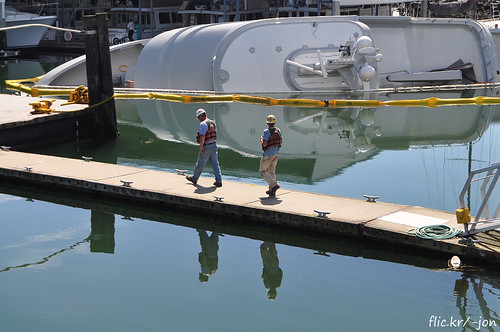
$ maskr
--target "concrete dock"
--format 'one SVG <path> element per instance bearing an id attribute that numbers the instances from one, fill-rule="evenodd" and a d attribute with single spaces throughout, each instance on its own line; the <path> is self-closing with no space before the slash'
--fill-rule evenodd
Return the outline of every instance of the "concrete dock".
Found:
<path id="1" fill-rule="evenodd" d="M 83 104 L 72 104 L 64 105 L 68 100 L 43 97 L 37 97 L 2 94 L 0 101 L 0 145 L 16 148 L 21 148 L 34 147 L 54 143 L 67 141 L 89 137 L 92 132 L 93 128 L 88 124 L 89 118 L 93 116 L 91 111 L 84 109 L 89 105 Z M 34 109 L 31 104 L 36 103 L 42 101 L 51 101 L 50 109 L 54 112 L 37 114 L 31 114 Z"/>
<path id="2" fill-rule="evenodd" d="M 358 239 L 368 239 L 417 248 L 423 248 L 468 258 L 473 261 L 481 261 L 491 263 L 500 262 L 500 233 L 496 231 L 476 235 L 477 242 L 470 246 L 460 243 L 458 238 L 442 240 L 423 239 L 409 233 L 410 230 L 423 226 L 441 224 L 460 229 L 464 228 L 457 224 L 455 214 L 420 207 L 386 203 L 381 201 L 371 202 L 363 198 L 357 199 L 303 192 L 281 188 L 274 198 L 264 194 L 268 187 L 229 181 L 223 181 L 223 187 L 216 189 L 211 178 L 200 178 L 196 186 L 186 180 L 184 175 L 179 174 L 97 162 L 56 157 L 12 151 L 0 151 L 0 178 L 2 183 L 21 184 L 36 187 L 43 187 L 63 192 L 84 194 L 95 198 L 115 200 L 140 207 L 173 208 L 192 212 L 197 210 L 228 219 L 243 219 L 256 223 L 329 234 L 335 234 Z"/>

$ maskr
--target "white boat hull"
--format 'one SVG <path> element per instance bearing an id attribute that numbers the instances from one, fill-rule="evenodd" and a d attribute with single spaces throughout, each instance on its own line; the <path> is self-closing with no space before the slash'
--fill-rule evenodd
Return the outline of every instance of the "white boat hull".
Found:
<path id="1" fill-rule="evenodd" d="M 30 26 L 14 29 L 10 29 L 6 31 L 7 45 L 7 49 L 17 49 L 38 47 L 37 46 L 47 30 L 47 27 L 39 26 Z M 33 14 L 19 12 L 8 8 L 6 18 L 6 27 L 10 27 L 34 24 L 41 24 L 50 26 L 54 24 L 56 20 L 57 16 L 41 16 Z"/>
<path id="2" fill-rule="evenodd" d="M 496 44 L 489 29 L 477 22 L 465 19 L 437 19 L 398 17 L 321 16 L 317 17 L 283 18 L 193 26 L 167 31 L 153 38 L 139 50 L 130 52 L 130 43 L 121 44 L 111 48 L 113 75 L 121 77 L 122 82 L 134 81 L 134 88 L 149 89 L 208 91 L 227 93 L 279 93 L 295 91 L 314 92 L 337 91 L 371 91 L 384 88 L 480 83 L 496 83 L 500 81 L 500 68 Z M 59 67 L 50 72 L 40 81 L 39 85 L 80 85 L 86 82 L 83 57 L 75 60 L 71 66 Z"/>

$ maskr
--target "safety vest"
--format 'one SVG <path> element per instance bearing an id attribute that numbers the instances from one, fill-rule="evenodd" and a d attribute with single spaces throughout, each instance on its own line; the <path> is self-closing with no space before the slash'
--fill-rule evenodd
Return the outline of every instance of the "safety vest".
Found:
<path id="1" fill-rule="evenodd" d="M 282 138 L 281 133 L 279 128 L 271 127 L 269 130 L 271 134 L 270 138 L 267 140 L 267 144 L 264 148 L 264 146 L 262 146 L 263 151 L 265 151 L 274 146 L 276 146 L 281 147 L 282 143 Z"/>
<path id="2" fill-rule="evenodd" d="M 206 133 L 205 134 L 205 142 L 212 140 L 216 140 L 217 139 L 216 132 L 216 126 L 215 121 L 208 119 L 206 119 L 205 122 L 207 123 L 208 129 Z M 197 142 L 200 143 L 200 135 L 198 130 L 196 137 Z"/>

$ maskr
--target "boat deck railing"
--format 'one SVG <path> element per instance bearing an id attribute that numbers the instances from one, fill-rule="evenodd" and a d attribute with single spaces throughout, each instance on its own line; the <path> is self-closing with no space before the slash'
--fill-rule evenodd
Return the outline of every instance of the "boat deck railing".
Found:
<path id="1" fill-rule="evenodd" d="M 496 229 L 500 227 L 500 220 L 499 216 L 500 212 L 500 202 L 499 202 L 493 215 L 490 215 L 489 202 L 498 180 L 500 176 L 500 161 L 489 166 L 477 170 L 471 171 L 467 180 L 459 196 L 460 205 L 462 210 L 466 208 L 465 201 L 465 196 L 470 187 L 473 182 L 478 182 L 481 184 L 480 188 L 482 201 L 480 205 L 473 221 L 464 223 L 464 231 L 463 236 L 468 237 L 477 233 Z"/>

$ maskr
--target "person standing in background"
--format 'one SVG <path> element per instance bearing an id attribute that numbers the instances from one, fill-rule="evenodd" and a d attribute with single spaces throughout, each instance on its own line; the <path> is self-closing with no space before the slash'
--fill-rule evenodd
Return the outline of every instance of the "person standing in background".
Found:
<path id="1" fill-rule="evenodd" d="M 127 26 L 127 29 L 129 41 L 133 41 L 134 27 L 133 21 L 131 20 L 130 20 Z"/>

